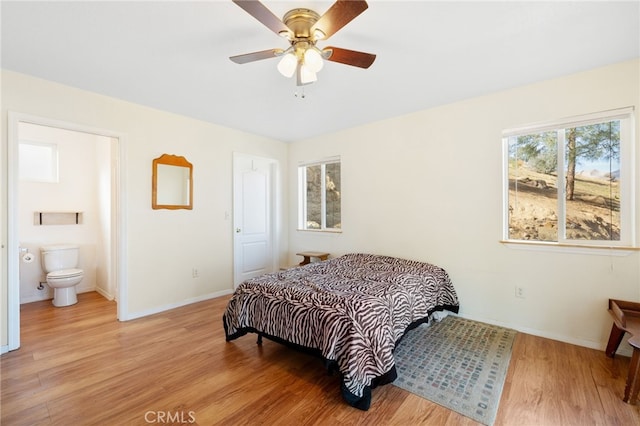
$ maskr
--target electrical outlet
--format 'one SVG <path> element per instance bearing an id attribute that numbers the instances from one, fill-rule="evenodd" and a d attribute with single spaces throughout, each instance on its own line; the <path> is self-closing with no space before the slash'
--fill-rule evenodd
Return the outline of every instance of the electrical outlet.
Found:
<path id="1" fill-rule="evenodd" d="M 523 287 L 517 286 L 515 288 L 515 297 L 524 299 L 525 297 L 525 290 Z"/>
<path id="2" fill-rule="evenodd" d="M 192 277 L 195 278 L 199 277 L 199 272 L 197 268 L 193 268 L 192 271 Z"/>

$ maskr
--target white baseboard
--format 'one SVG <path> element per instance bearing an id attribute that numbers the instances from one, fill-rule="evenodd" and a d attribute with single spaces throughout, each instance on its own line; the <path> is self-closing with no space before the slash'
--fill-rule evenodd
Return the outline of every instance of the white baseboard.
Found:
<path id="1" fill-rule="evenodd" d="M 188 299 L 182 301 L 161 306 L 147 310 L 138 312 L 131 313 L 124 319 L 120 318 L 119 321 L 127 321 L 163 312 L 195 303 L 219 297 L 232 294 L 234 290 L 228 289 L 230 290 L 224 290 Z"/>
<path id="2" fill-rule="evenodd" d="M 32 294 L 31 296 L 21 297 L 20 302 L 21 305 L 24 304 L 40 301 L 53 299 L 51 298 L 54 296 L 44 295 L 34 295 Z"/>
<path id="3" fill-rule="evenodd" d="M 23 297 L 21 295 L 20 304 L 24 304 L 29 303 L 53 299 L 53 290 L 47 286 L 47 291 L 40 294 L 36 293 Z M 95 287 L 76 287 L 77 294 L 95 291 L 99 291 L 99 289 Z M 106 297 L 103 293 L 102 294 Z"/>
<path id="4" fill-rule="evenodd" d="M 571 336 L 568 336 L 551 333 L 525 327 L 514 327 L 513 325 L 491 320 L 484 318 L 478 318 L 462 314 L 458 314 L 459 317 L 507 328 L 513 329 L 520 332 L 536 336 L 571 344 L 597 350 L 605 352 L 606 342 L 598 342 L 581 339 L 577 339 Z M 616 353 L 616 354 L 630 357 L 632 353 L 632 350 L 630 346 L 627 348 L 622 344 Z"/>
<path id="5" fill-rule="evenodd" d="M 115 297 L 103 289 L 96 286 L 95 291 L 98 293 L 108 300 L 111 301 L 112 301 L 116 298 Z"/>

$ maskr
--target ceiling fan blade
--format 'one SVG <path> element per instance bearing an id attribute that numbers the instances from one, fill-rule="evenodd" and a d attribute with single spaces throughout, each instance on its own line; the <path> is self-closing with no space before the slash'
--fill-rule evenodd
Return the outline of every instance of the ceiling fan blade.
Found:
<path id="1" fill-rule="evenodd" d="M 311 35 L 317 29 L 321 30 L 324 34 L 324 39 L 328 38 L 342 28 L 369 7 L 365 0 L 337 0 L 311 28 Z"/>
<path id="2" fill-rule="evenodd" d="M 270 49 L 266 50 L 233 56 L 228 59 L 238 64 L 242 64 L 255 61 L 272 58 L 278 56 L 283 53 L 283 49 Z"/>
<path id="3" fill-rule="evenodd" d="M 291 35 L 291 30 L 275 15 L 265 6 L 260 1 L 254 0 L 232 0 L 235 3 L 275 33 L 279 35 L 284 32 Z"/>
<path id="4" fill-rule="evenodd" d="M 340 48 L 330 46 L 323 49 L 323 52 L 331 52 L 325 60 L 363 68 L 369 68 L 376 59 L 376 55 L 372 54 Z"/>

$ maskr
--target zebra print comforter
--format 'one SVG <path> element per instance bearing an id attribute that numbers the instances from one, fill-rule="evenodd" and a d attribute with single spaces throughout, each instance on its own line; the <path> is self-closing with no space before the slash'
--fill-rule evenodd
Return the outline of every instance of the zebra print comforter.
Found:
<path id="1" fill-rule="evenodd" d="M 366 411 L 370 405 L 372 387 L 393 381 L 396 377 L 393 350 L 407 329 L 427 320 L 432 312 L 445 309 L 458 313 L 458 298 L 445 269 L 426 263 L 370 254 L 348 254 L 340 257 L 250 279 L 237 288 L 226 309 L 223 319 L 227 342 L 250 332 L 255 332 L 277 341 L 312 350 L 320 355 L 342 374 L 342 393 L 347 403 Z"/>

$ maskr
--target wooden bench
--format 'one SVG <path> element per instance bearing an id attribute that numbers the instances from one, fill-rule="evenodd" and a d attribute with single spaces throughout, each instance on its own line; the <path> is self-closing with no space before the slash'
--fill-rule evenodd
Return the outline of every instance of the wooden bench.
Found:
<path id="1" fill-rule="evenodd" d="M 303 261 L 298 266 L 302 266 L 307 264 L 311 262 L 311 258 L 317 258 L 321 261 L 327 260 L 330 253 L 309 251 L 310 252 L 300 252 L 295 254 L 303 257 Z"/>
<path id="2" fill-rule="evenodd" d="M 625 331 L 632 335 L 628 342 L 632 347 L 633 351 L 628 374 L 623 401 L 627 403 L 634 404 L 637 400 L 638 394 L 640 390 L 640 303 L 609 299 L 609 312 L 613 318 L 613 324 L 606 350 L 606 356 L 613 358 L 623 338 Z"/>

